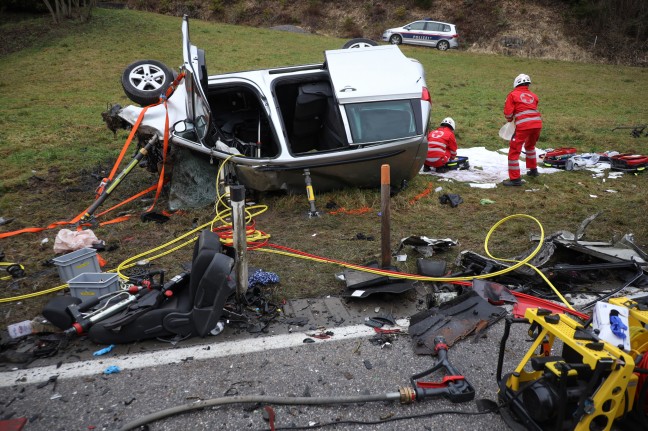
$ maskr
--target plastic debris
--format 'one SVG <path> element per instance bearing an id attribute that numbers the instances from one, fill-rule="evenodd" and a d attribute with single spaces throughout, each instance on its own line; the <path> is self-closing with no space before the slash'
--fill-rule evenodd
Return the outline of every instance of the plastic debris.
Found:
<path id="1" fill-rule="evenodd" d="M 622 339 L 626 339 L 626 331 L 628 328 L 621 319 L 618 315 L 611 315 L 610 320 L 611 330 L 613 334 Z"/>
<path id="2" fill-rule="evenodd" d="M 209 333 L 214 336 L 219 335 L 224 329 L 225 325 L 223 321 L 219 321 L 215 327 Z"/>
<path id="3" fill-rule="evenodd" d="M 457 206 L 463 202 L 463 200 L 460 195 L 456 194 L 445 194 L 441 196 L 440 195 L 439 200 L 441 204 L 448 204 L 453 208 L 457 207 Z"/>
<path id="4" fill-rule="evenodd" d="M 61 229 L 58 233 L 55 239 L 53 248 L 55 253 L 65 253 L 75 251 L 84 248 L 90 248 L 95 243 L 100 242 L 92 230 L 88 229 L 80 231 L 74 231 L 67 229 Z"/>
<path id="5" fill-rule="evenodd" d="M 107 346 L 107 347 L 94 352 L 93 355 L 94 356 L 100 356 L 105 354 L 111 351 L 111 350 L 116 346 L 112 345 Z"/>
<path id="6" fill-rule="evenodd" d="M 113 374 L 121 372 L 121 369 L 117 366 L 110 366 L 104 370 L 104 374 Z"/>
<path id="7" fill-rule="evenodd" d="M 26 321 L 19 322 L 14 324 L 8 325 L 7 329 L 10 337 L 15 339 L 32 333 L 31 321 L 25 320 Z"/>
<path id="8" fill-rule="evenodd" d="M 483 205 L 494 204 L 495 202 L 495 201 L 485 198 L 484 198 L 480 200 L 480 204 Z"/>

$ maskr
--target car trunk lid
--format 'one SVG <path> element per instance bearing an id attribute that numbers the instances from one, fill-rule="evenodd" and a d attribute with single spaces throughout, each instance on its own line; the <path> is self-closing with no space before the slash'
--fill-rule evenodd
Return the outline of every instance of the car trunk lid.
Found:
<path id="1" fill-rule="evenodd" d="M 339 103 L 347 103 L 366 102 L 376 100 L 388 100 L 420 98 L 424 84 L 424 78 L 414 62 L 406 57 L 396 45 L 387 45 L 357 49 L 330 50 L 325 52 L 326 62 L 332 81 L 335 95 Z"/>

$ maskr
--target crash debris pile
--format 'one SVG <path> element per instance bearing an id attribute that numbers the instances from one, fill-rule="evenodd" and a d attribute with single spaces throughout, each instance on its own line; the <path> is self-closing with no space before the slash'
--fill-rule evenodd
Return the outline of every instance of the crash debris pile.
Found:
<path id="1" fill-rule="evenodd" d="M 580 429 L 581 424 L 605 422 L 604 430 L 613 426 L 645 426 L 647 419 L 642 410 L 648 391 L 644 376 L 648 369 L 647 296 L 639 290 L 647 284 L 648 255 L 635 244 L 630 233 L 614 241 L 585 239 L 585 231 L 598 214 L 584 220 L 575 234 L 565 229 L 543 237 L 530 237 L 535 252 L 503 261 L 468 250 L 460 251 L 453 268 L 437 256 L 459 246 L 457 240 L 412 236 L 402 239 L 392 254 L 397 263 L 415 254 L 418 274 L 405 274 L 396 267 L 381 267 L 377 262 L 347 268 L 336 276 L 344 285 L 341 295 L 347 305 L 329 299 L 329 308 L 316 313 L 327 314 L 330 326 L 339 326 L 352 318 L 344 309 L 386 297 L 389 308 L 376 307 L 373 315 L 365 315 L 364 324 L 376 333 L 370 342 L 382 349 L 392 347 L 393 337 L 410 336 L 413 354 L 435 356 L 437 365 L 411 377 L 411 388 L 401 388 L 398 397 L 405 402 L 441 396 L 453 402 L 472 402 L 476 392 L 470 381 L 470 370 L 464 375 L 448 361 L 448 350 L 462 340 L 479 343 L 488 336 L 489 327 L 504 320 L 505 329 L 498 364 L 499 404 L 491 405 L 489 412 L 498 411 L 509 424 L 549 430 L 557 423 L 564 429 Z M 304 331 L 304 345 L 337 338 L 337 329 L 315 324 L 297 310 L 297 302 L 277 304 L 268 299 L 267 287 L 279 282 L 279 275 L 256 268 L 249 271 L 248 289 L 242 297 L 235 294 L 235 251 L 222 243 L 216 233 L 205 228 L 196 241 L 192 260 L 187 270 L 167 280 L 163 271 L 148 266 L 138 267 L 117 287 L 105 291 L 84 285 L 83 294 L 55 296 L 43 309 L 44 319 L 34 320 L 1 348 L 4 362 L 21 364 L 67 351 L 72 338 L 83 337 L 106 347 L 94 353 L 108 352 L 114 345 L 155 338 L 176 344 L 190 337 L 217 336 L 226 329 L 254 334 L 268 332 L 271 325 L 284 325 Z M 504 353 L 511 324 L 528 324 L 532 347 L 513 371 L 504 374 Z M 96 252 L 83 248 L 58 258 L 62 279 L 85 277 L 94 274 L 109 280 L 110 273 L 69 273 L 65 270 L 95 269 Z M 400 302 L 415 301 L 419 310 L 404 321 L 395 317 Z M 122 369 L 108 364 L 104 374 L 119 373 Z M 441 381 L 430 380 L 435 373 L 446 373 Z M 513 264 L 526 259 L 530 265 Z M 552 344 L 560 339 L 562 350 Z M 308 301 L 301 308 L 312 308 Z"/>

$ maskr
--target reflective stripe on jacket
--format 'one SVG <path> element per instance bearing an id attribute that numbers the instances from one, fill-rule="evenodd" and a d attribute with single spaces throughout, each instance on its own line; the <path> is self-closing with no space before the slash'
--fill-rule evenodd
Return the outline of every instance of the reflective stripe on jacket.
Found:
<path id="1" fill-rule="evenodd" d="M 528 86 L 523 85 L 517 87 L 508 94 L 504 107 L 504 115 L 508 121 L 515 120 L 516 129 L 522 130 L 542 127 L 542 118 L 540 113 L 537 109 L 539 101 L 538 96 L 529 90 Z"/>
<path id="2" fill-rule="evenodd" d="M 426 164 L 430 165 L 447 155 L 449 159 L 457 157 L 457 145 L 455 136 L 453 130 L 449 127 L 444 125 L 434 130 L 429 132 L 427 137 L 428 141 L 428 151 L 426 160 Z"/>

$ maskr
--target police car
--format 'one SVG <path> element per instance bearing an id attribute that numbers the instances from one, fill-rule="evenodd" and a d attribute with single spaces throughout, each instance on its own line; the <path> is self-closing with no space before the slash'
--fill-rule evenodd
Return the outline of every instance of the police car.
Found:
<path id="1" fill-rule="evenodd" d="M 453 48 L 458 48 L 458 36 L 455 24 L 452 24 L 425 19 L 413 22 L 401 27 L 389 29 L 384 32 L 382 36 L 383 41 L 398 45 L 402 43 L 406 44 L 430 46 L 443 51 Z"/>

